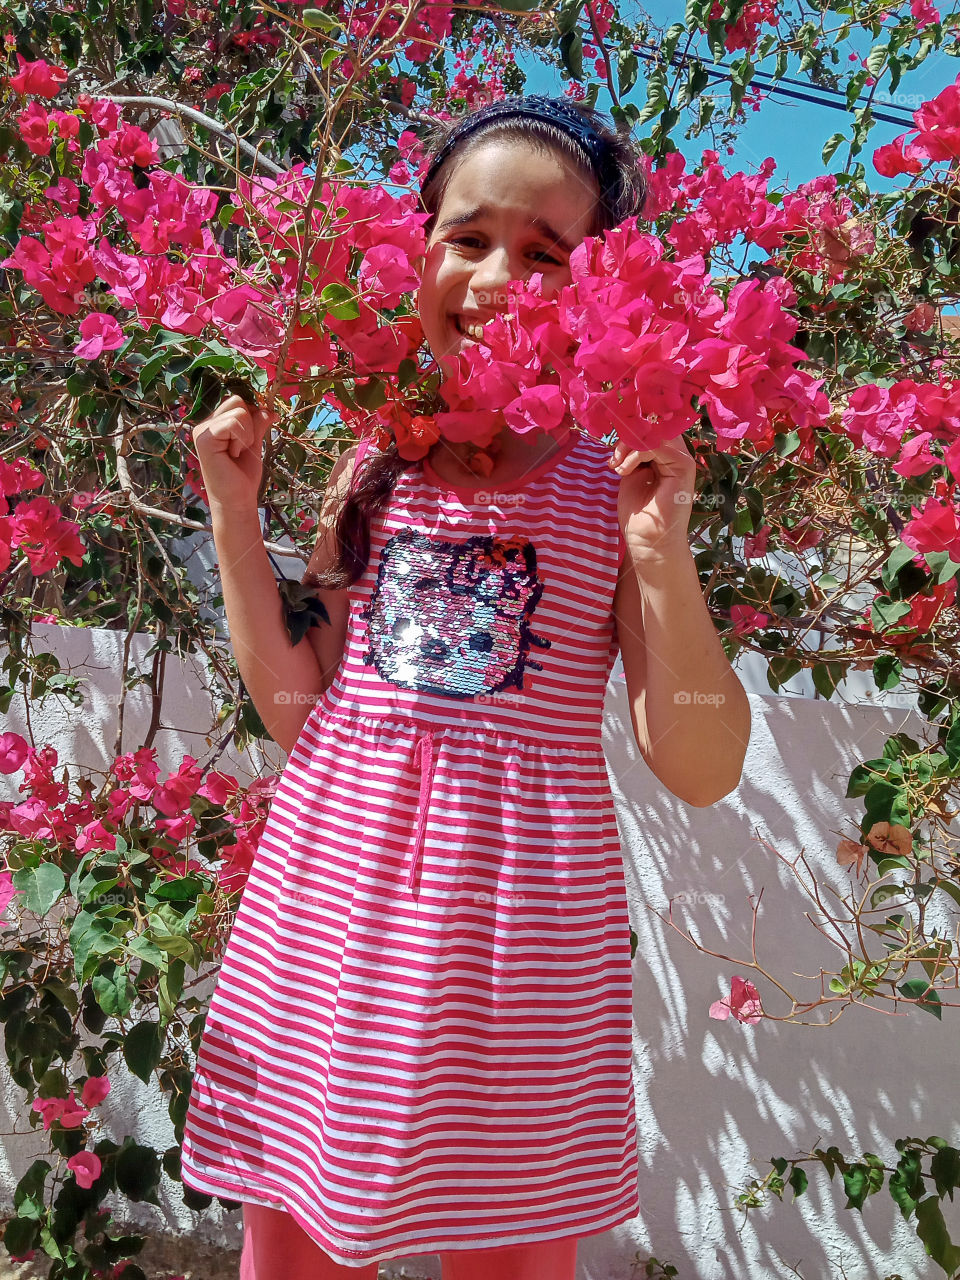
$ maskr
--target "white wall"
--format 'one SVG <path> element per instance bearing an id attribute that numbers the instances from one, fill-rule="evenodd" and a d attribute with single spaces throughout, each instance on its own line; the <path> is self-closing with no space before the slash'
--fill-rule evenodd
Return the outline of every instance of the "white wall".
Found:
<path id="1" fill-rule="evenodd" d="M 802 850 L 822 881 L 842 891 L 850 877 L 834 861 L 838 839 L 855 835 L 861 804 L 842 797 L 855 762 L 879 754 L 884 738 L 901 727 L 923 741 L 924 723 L 907 709 L 769 695 L 760 661 L 747 660 L 740 674 L 751 695 L 754 731 L 739 790 L 708 810 L 689 807 L 666 791 L 641 760 L 629 727 L 625 684 L 613 673 L 604 718 L 605 745 L 621 830 L 633 927 L 640 938 L 634 967 L 635 1063 L 642 1211 L 635 1221 L 580 1244 L 582 1280 L 633 1280 L 644 1272 L 635 1262 L 651 1254 L 678 1267 L 681 1280 L 803 1275 L 804 1280 L 872 1280 L 896 1271 L 906 1280 L 938 1274 L 885 1191 L 867 1200 L 862 1216 L 846 1209 L 841 1180 L 810 1167 L 810 1188 L 800 1200 L 753 1212 L 744 1227 L 732 1204 L 737 1188 L 768 1170 L 767 1158 L 835 1144 L 848 1155 L 870 1150 L 889 1157 L 893 1138 L 939 1134 L 960 1145 L 957 1113 L 940 1082 L 953 1081 L 956 1040 L 949 1012 L 941 1023 L 916 1009 L 896 1018 L 853 1008 L 829 1030 L 765 1023 L 755 1027 L 708 1019 L 708 1004 L 728 991 L 731 972 L 750 973 L 699 953 L 656 917 L 673 895 L 688 896 L 673 916 L 712 949 L 749 959 L 751 910 L 748 895 L 764 890 L 756 936 L 760 958 L 775 974 L 811 994 L 814 985 L 791 976 L 833 967 L 837 955 L 803 918 L 809 903 L 761 837 L 792 859 Z M 37 625 L 36 643 L 91 680 L 82 713 L 51 698 L 30 710 L 35 739 L 56 745 L 63 759 L 103 769 L 113 744 L 121 635 L 115 632 Z M 187 751 L 205 763 L 221 748 L 201 665 L 170 659 L 158 754 L 164 768 L 175 767 Z M 174 1139 L 160 1094 L 133 1078 L 121 1085 L 118 1078 L 101 1111 L 110 1137 L 119 1142 L 127 1132 L 164 1150 Z M 240 1213 L 213 1207 L 199 1215 L 179 1205 L 179 1188 L 164 1177 L 163 1211 L 121 1202 L 128 1220 L 240 1247 Z M 21 1113 L 19 1091 L 6 1079 L 1 1098 L 3 1130 L 27 1135 L 4 1139 L 0 1202 L 10 1210 L 14 1184 L 45 1144 Z M 282 752 L 268 749 L 241 760 L 226 750 L 217 765 L 247 780 L 283 763 Z M 123 749 L 136 749 L 150 717 L 147 692 L 132 693 Z M 436 1257 L 420 1257 L 382 1266 L 382 1275 L 440 1277 Z M 3 728 L 25 732 L 22 708 L 15 699 Z M 960 1240 L 960 1207 L 945 1203 L 946 1217 Z M 138 635 L 134 652 L 141 663 L 151 638 Z M 864 672 L 855 695 L 862 699 L 870 682 Z M 8 777 L 3 797 L 15 794 Z"/>

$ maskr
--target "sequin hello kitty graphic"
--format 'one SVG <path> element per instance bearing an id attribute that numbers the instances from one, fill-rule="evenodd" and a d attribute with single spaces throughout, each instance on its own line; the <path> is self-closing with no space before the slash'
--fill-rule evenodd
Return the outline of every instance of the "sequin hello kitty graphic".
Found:
<path id="1" fill-rule="evenodd" d="M 542 665 L 527 655 L 531 645 L 547 650 L 552 642 L 530 630 L 530 618 L 544 588 L 537 573 L 535 548 L 528 539 L 477 535 L 463 542 L 444 541 L 409 529 L 392 536 L 381 552 L 377 580 L 369 603 L 362 612 L 370 645 L 363 658 L 385 680 L 398 686 L 463 699 L 512 687 L 521 688 L 526 667 L 542 671 Z"/>

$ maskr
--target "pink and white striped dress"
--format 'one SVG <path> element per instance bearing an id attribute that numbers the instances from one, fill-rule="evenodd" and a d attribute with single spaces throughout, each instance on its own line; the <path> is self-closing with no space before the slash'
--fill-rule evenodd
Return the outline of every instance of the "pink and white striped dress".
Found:
<path id="1" fill-rule="evenodd" d="M 617 518 L 618 476 L 606 465 L 610 449 L 575 431 L 545 463 L 512 488 L 453 490 L 426 464 L 402 473 L 387 509 L 373 518 L 368 569 L 351 589 L 347 645 L 339 672 L 310 714 L 285 767 L 235 919 L 207 1016 L 181 1147 L 183 1181 L 202 1192 L 285 1209 L 331 1258 L 348 1266 L 440 1251 L 501 1246 L 604 1231 L 638 1214 L 638 1154 L 631 1064 L 632 994 L 629 924 L 620 844 L 601 742 L 602 705 L 618 647 L 612 601 L 625 546 Z"/>

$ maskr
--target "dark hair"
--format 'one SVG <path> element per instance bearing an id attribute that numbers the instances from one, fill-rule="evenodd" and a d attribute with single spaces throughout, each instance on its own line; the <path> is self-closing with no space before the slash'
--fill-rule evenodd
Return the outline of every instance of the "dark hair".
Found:
<path id="1" fill-rule="evenodd" d="M 451 160 L 461 161 L 488 138 L 516 139 L 556 149 L 569 159 L 599 191 L 591 235 L 597 235 L 641 213 L 648 188 L 640 165 L 641 149 L 629 133 L 619 131 L 601 111 L 565 97 L 559 100 L 586 120 L 606 144 L 619 178 L 613 191 L 602 194 L 593 166 L 579 143 L 561 126 L 533 116 L 509 116 L 487 120 L 464 137 L 421 189 L 421 204 L 430 216 L 423 229 L 428 240 L 447 188 L 457 166 Z M 360 578 L 369 560 L 371 515 L 386 504 L 401 473 L 419 464 L 401 457 L 393 440 L 385 450 L 377 453 L 369 452 L 356 472 L 335 520 L 336 560 L 325 573 L 310 575 L 310 584 L 328 589 L 346 589 Z M 451 119 L 437 122 L 423 140 L 427 156 L 436 156 L 455 128 L 473 112 L 465 112 Z"/>

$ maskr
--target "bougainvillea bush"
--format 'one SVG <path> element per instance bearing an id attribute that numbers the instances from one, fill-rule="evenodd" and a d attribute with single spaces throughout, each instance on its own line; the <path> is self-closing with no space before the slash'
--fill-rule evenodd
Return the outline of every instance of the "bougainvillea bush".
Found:
<path id="1" fill-rule="evenodd" d="M 729 1023 L 831 1020 L 858 1003 L 940 1017 L 956 1004 L 957 948 L 930 921 L 960 905 L 960 870 L 948 836 L 960 774 L 956 594 L 960 557 L 960 382 L 945 306 L 957 293 L 960 256 L 960 79 L 918 105 L 894 142 L 871 143 L 880 108 L 930 55 L 957 56 L 960 17 L 916 1 L 857 17 L 844 6 L 694 1 L 664 30 L 603 0 L 448 4 L 256 5 L 245 0 L 23 5 L 1 0 L 6 60 L 0 126 L 0 323 L 0 565 L 5 649 L 0 710 L 58 699 L 82 708 L 81 682 L 36 644 L 35 622 L 97 627 L 151 636 L 149 672 L 124 665 L 116 750 L 93 772 L 20 732 L 2 732 L 0 1007 L 7 1062 L 40 1154 L 20 1183 L 3 1243 L 14 1257 L 49 1256 L 51 1276 L 144 1275 L 133 1261 L 143 1237 L 119 1234 L 102 1201 L 111 1193 L 155 1204 L 162 1172 L 179 1179 L 179 1152 L 103 1138 L 97 1110 L 122 1072 L 161 1086 L 179 1143 L 205 1006 L 196 989 L 221 952 L 277 779 L 246 786 L 216 765 L 225 742 L 241 750 L 266 735 L 222 636 L 217 582 L 188 573 L 188 559 L 210 522 L 190 425 L 232 390 L 280 413 L 268 442 L 261 495 L 264 539 L 281 579 L 311 552 L 318 496 L 343 445 L 364 432 L 419 459 L 440 435 L 482 441 L 504 421 L 516 431 L 575 423 L 595 438 L 651 448 L 684 432 L 699 462 L 689 533 L 706 600 L 729 655 L 762 654 L 775 693 L 806 669 L 826 699 L 850 671 L 869 671 L 878 689 L 915 692 L 929 731 L 923 742 L 899 732 L 850 776 L 847 831 L 826 857 L 850 869 L 851 893 L 825 907 L 815 859 L 789 865 L 835 939 L 816 989 L 800 990 L 750 956 L 724 956 L 731 992 L 702 1013 Z M 432 122 L 523 88 L 535 61 L 552 73 L 556 92 L 603 107 L 641 140 L 648 195 L 642 214 L 575 250 L 569 287 L 546 298 L 539 276 L 513 284 L 511 309 L 442 371 L 427 352 L 414 302 L 425 217 L 416 197 Z M 786 76 L 842 102 L 846 127 L 823 141 L 824 174 L 790 189 L 769 157 L 749 174 L 729 167 L 738 129 Z M 123 699 L 143 681 L 159 707 L 170 654 L 203 658 L 220 706 L 209 756 L 159 768 L 153 722 L 142 743 L 123 742 Z M 891 1193 L 944 1271 L 953 1259 L 938 1203 L 956 1185 L 952 1149 L 905 1143 Z M 876 1169 L 831 1149 L 820 1163 L 850 1178 L 852 1204 L 878 1186 Z M 293 583 L 285 587 L 295 640 L 317 615 Z M 781 1161 L 765 1189 L 803 1191 L 806 1174 Z M 183 1187 L 184 1203 L 201 1210 L 211 1199 Z"/>

